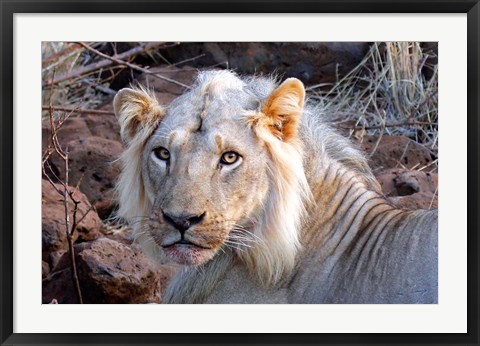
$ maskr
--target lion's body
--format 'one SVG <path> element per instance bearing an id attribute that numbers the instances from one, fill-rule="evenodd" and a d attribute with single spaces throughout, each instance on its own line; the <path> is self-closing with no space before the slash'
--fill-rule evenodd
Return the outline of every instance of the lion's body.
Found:
<path id="1" fill-rule="evenodd" d="M 394 240 L 393 232 L 388 235 L 375 234 L 370 237 L 366 234 L 374 234 L 373 230 L 364 234 L 361 244 L 357 245 L 356 254 L 352 255 L 342 246 L 333 250 L 321 246 L 317 248 L 308 247 L 299 259 L 293 272 L 272 288 L 266 289 L 252 279 L 242 263 L 237 263 L 232 259 L 216 259 L 227 262 L 220 265 L 214 260 L 206 264 L 203 272 L 191 270 L 177 276 L 170 286 L 165 298 L 171 303 L 352 303 L 437 303 L 436 253 L 431 249 L 436 246 L 434 236 L 430 230 L 432 222 L 436 223 L 436 215 L 431 213 L 414 227 L 425 227 L 414 232 L 412 228 Z M 207 282 L 213 277 L 217 278 L 216 282 Z M 427 240 L 418 242 L 423 236 Z"/>
<path id="2" fill-rule="evenodd" d="M 229 72 L 205 74 L 190 93 L 159 116 L 158 120 L 138 142 L 140 149 L 131 144 L 124 157 L 124 166 L 135 165 L 134 155 L 143 152 L 134 171 L 142 171 L 141 177 L 124 174 L 119 185 L 122 215 L 131 220 L 138 216 L 150 215 L 149 221 L 139 222 L 137 228 L 145 245 L 156 251 L 178 232 L 168 227 L 157 209 L 190 208 L 195 215 L 203 211 L 207 217 L 200 225 L 189 228 L 192 242 L 202 239 L 208 244 L 215 244 L 209 237 L 222 240 L 217 244 L 207 246 L 219 251 L 198 251 L 186 258 L 196 267 L 187 268 L 174 278 L 163 298 L 165 303 L 437 303 L 437 211 L 408 211 L 396 209 L 383 198 L 377 183 L 364 158 L 343 138 L 322 123 L 317 110 L 309 105 L 303 107 L 303 86 L 290 80 L 278 87 L 270 80 L 256 79 L 241 80 Z M 170 175 L 157 168 L 150 170 L 145 168 L 145 162 L 154 145 L 148 144 L 156 133 L 173 133 L 177 125 L 168 118 L 183 116 L 182 130 L 188 127 L 188 117 L 200 117 L 205 138 L 223 143 L 229 135 L 244 161 L 212 171 L 203 168 L 211 156 L 187 155 L 205 144 L 199 137 L 193 142 L 184 131 L 183 149 L 189 163 L 181 165 L 178 161 L 169 161 Z M 181 189 L 181 196 L 176 196 L 169 184 L 169 178 L 173 185 L 197 189 L 199 193 Z M 202 159 L 197 168 L 201 174 L 195 175 L 188 168 L 197 157 Z M 202 104 L 191 114 L 186 114 L 183 104 Z M 146 190 L 133 192 L 122 186 L 131 183 Z M 232 128 L 228 116 L 243 125 Z M 232 227 L 221 218 L 236 221 Z M 116 106 L 116 111 L 122 120 L 121 107 Z M 237 138 L 245 146 L 238 150 Z M 215 224 L 207 218 L 215 213 Z M 198 129 L 186 131 L 198 134 Z M 210 201 L 218 196 L 217 204 Z M 219 82 L 218 76 L 228 81 Z M 184 251 L 183 245 L 174 245 Z M 230 98 L 219 97 L 228 93 Z M 217 223 L 219 230 L 212 228 Z"/>

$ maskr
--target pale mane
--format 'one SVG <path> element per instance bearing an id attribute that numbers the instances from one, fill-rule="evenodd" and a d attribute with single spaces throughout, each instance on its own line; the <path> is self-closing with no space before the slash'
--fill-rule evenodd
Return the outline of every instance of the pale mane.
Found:
<path id="1" fill-rule="evenodd" d="M 259 238 L 257 245 L 245 251 L 237 251 L 238 255 L 245 263 L 250 272 L 257 276 L 265 286 L 276 283 L 285 272 L 289 272 L 294 268 L 296 254 L 300 248 L 299 238 L 302 218 L 305 214 L 305 202 L 311 198 L 310 189 L 307 182 L 303 168 L 302 157 L 303 148 L 300 142 L 286 143 L 274 139 L 270 131 L 262 127 L 255 132 L 265 143 L 270 156 L 267 166 L 270 183 L 270 191 L 266 202 L 259 214 L 252 220 L 254 237 Z"/>
<path id="2" fill-rule="evenodd" d="M 307 104 L 302 115 L 302 120 L 300 128 L 300 137 L 304 145 L 308 150 L 305 156 L 305 165 L 311 164 L 310 170 L 315 171 L 315 169 L 325 169 L 321 163 L 323 158 L 328 162 L 334 162 L 343 166 L 348 170 L 352 170 L 358 173 L 358 178 L 363 180 L 368 189 L 381 193 L 381 188 L 372 171 L 364 154 L 354 147 L 350 140 L 341 135 L 324 122 L 321 111 L 317 108 Z"/>
<path id="3" fill-rule="evenodd" d="M 143 223 L 150 211 L 152 207 L 150 202 L 146 195 L 145 187 L 142 175 L 142 155 L 145 144 L 152 134 L 158 125 L 160 118 L 156 121 L 146 122 L 138 132 L 131 138 L 126 138 L 129 134 L 121 133 L 122 137 L 127 144 L 125 149 L 119 159 L 121 163 L 121 170 L 114 192 L 119 203 L 119 208 L 116 213 L 116 218 L 122 218 L 128 221 L 134 232 L 135 241 L 141 245 L 145 252 L 160 263 L 163 261 L 163 255 L 158 247 L 143 228 Z M 134 91 L 145 94 L 153 98 L 155 97 L 153 92 L 139 85 L 133 88 Z M 135 114 L 138 110 L 132 107 L 121 112 L 127 117 L 134 118 Z M 121 113 L 117 109 L 116 114 Z M 155 111 L 164 111 L 158 109 Z"/>

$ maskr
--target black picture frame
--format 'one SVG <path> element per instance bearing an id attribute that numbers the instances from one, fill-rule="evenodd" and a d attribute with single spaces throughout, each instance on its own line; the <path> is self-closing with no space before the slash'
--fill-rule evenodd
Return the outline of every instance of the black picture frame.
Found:
<path id="1" fill-rule="evenodd" d="M 74 1 L 58 0 L 28 1 L 0 0 L 1 20 L 1 55 L 0 102 L 1 106 L 0 125 L 1 132 L 0 181 L 1 200 L 0 217 L 2 227 L 0 232 L 1 254 L 1 345 L 36 344 L 54 345 L 63 344 L 102 345 L 211 344 L 406 344 L 478 345 L 479 307 L 479 260 L 478 251 L 480 247 L 478 235 L 479 156 L 479 79 L 479 25 L 480 7 L 479 0 L 397 0 L 393 1 L 383 0 L 289 0 L 259 1 L 247 0 L 221 1 L 211 0 L 207 1 L 179 0 L 163 1 L 159 0 L 123 1 L 94 0 Z M 468 332 L 464 334 L 264 334 L 61 334 L 22 334 L 13 332 L 13 228 L 13 202 L 15 198 L 13 191 L 14 174 L 13 169 L 13 34 L 13 17 L 15 13 L 145 13 L 149 12 L 170 13 L 375 13 L 467 13 L 468 71 L 467 85 L 468 89 L 468 139 L 468 269 Z"/>

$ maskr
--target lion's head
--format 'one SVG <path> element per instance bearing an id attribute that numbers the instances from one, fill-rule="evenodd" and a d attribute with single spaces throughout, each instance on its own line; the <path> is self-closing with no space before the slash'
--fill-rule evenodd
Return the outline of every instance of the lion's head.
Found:
<path id="1" fill-rule="evenodd" d="M 191 89 L 166 107 L 159 105 L 154 96 L 143 88 L 120 90 L 114 99 L 114 108 L 120 122 L 122 135 L 127 147 L 122 157 L 123 169 L 118 185 L 120 207 L 119 214 L 130 222 L 144 247 L 164 254 L 172 260 L 182 264 L 198 266 L 208 261 L 218 253 L 230 248 L 266 283 L 278 280 L 285 270 L 291 269 L 299 244 L 299 225 L 304 209 L 304 200 L 310 195 L 303 168 L 301 144 L 296 135 L 304 102 L 305 92 L 302 83 L 295 79 L 288 79 L 278 87 L 269 79 L 242 79 L 228 71 L 202 72 Z"/>

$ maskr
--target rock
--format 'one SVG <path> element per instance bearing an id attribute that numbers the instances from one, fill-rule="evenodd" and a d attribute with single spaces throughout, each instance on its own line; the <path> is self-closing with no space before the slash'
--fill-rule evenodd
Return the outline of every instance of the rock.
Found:
<path id="1" fill-rule="evenodd" d="M 121 141 L 120 134 L 120 127 L 115 115 L 84 114 L 80 116 L 70 116 L 65 122 L 57 131 L 57 136 L 60 144 L 63 148 L 71 141 L 82 139 L 92 136 L 96 136 L 117 141 Z M 51 132 L 49 119 L 42 121 L 42 152 L 44 152 L 50 141 Z M 104 110 L 113 112 L 113 97 L 100 109 Z"/>
<path id="2" fill-rule="evenodd" d="M 79 303 L 73 286 L 71 273 L 69 267 L 64 269 L 60 270 L 50 273 L 46 278 L 42 280 L 42 303 L 47 304 L 55 299 L 58 303 L 63 304 L 72 304 Z"/>
<path id="3" fill-rule="evenodd" d="M 438 179 L 436 175 L 434 175 L 420 171 L 408 171 L 398 174 L 396 180 L 395 178 L 395 183 L 399 196 L 404 196 L 413 194 L 419 192 L 426 192 L 435 193 L 436 189 L 437 189 Z"/>
<path id="4" fill-rule="evenodd" d="M 437 189 L 438 183 L 438 178 L 436 174 L 427 173 L 422 171 L 399 169 L 390 169 L 380 173 L 376 176 L 382 188 L 384 194 L 390 202 L 400 208 L 409 209 L 428 209 L 437 208 L 438 204 L 438 193 Z"/>
<path id="5" fill-rule="evenodd" d="M 42 261 L 42 279 L 46 277 L 49 273 L 50 272 L 50 268 L 48 263 L 44 261 Z"/>
<path id="6" fill-rule="evenodd" d="M 429 193 L 422 192 L 418 192 L 411 195 L 404 196 L 391 197 L 387 200 L 399 208 L 414 210 L 421 209 L 434 209 L 438 208 L 438 195 Z"/>
<path id="7" fill-rule="evenodd" d="M 48 263 L 50 267 L 52 270 L 50 271 L 55 271 L 58 264 L 60 260 L 63 256 L 65 254 L 66 250 L 62 250 L 58 251 L 55 251 L 50 253 L 48 257 Z"/>
<path id="8" fill-rule="evenodd" d="M 397 176 L 396 172 L 400 170 L 394 169 L 389 169 L 391 170 L 386 170 L 379 173 L 377 173 L 376 178 L 380 184 L 383 194 L 388 197 L 391 196 L 398 196 L 398 194 L 395 183 L 395 179 Z"/>
<path id="9" fill-rule="evenodd" d="M 432 162 L 432 155 L 426 148 L 406 137 L 402 136 L 391 136 L 383 135 L 378 146 L 374 152 L 374 149 L 379 137 L 371 135 L 365 135 L 362 142 L 356 141 L 358 147 L 368 155 L 373 154 L 369 159 L 369 163 L 375 173 L 390 168 L 404 167 L 408 169 L 409 168 L 415 167 L 419 168 L 429 164 Z"/>
<path id="10" fill-rule="evenodd" d="M 48 181 L 42 179 L 42 261 L 50 262 L 50 254 L 57 251 L 65 251 L 68 247 L 66 236 L 64 204 L 63 198 Z M 95 239 L 101 236 L 99 232 L 101 221 L 95 211 L 91 210 L 79 224 L 73 236 L 74 241 L 86 241 Z M 80 220 L 90 208 L 90 204 L 87 198 L 79 190 L 74 194 L 74 198 L 79 201 L 77 214 L 77 220 Z M 73 216 L 74 204 L 69 198 L 68 203 L 70 221 L 73 222 Z M 55 184 L 56 188 L 63 189 L 63 185 Z M 68 188 L 73 191 L 73 187 Z"/>
<path id="11" fill-rule="evenodd" d="M 334 82 L 352 70 L 364 57 L 369 47 L 369 43 L 359 42 L 343 42 L 339 43 L 325 42 L 270 42 L 266 43 L 254 42 L 229 42 L 217 43 L 210 42 L 206 43 L 184 43 L 161 52 L 170 62 L 179 62 L 183 60 L 198 57 L 194 62 L 195 66 L 207 68 L 213 66 L 219 66 L 236 70 L 239 74 L 252 74 L 276 72 L 283 77 L 296 77 L 308 84 L 313 84 L 329 82 Z"/>
<path id="12" fill-rule="evenodd" d="M 101 230 L 105 237 L 119 242 L 128 245 L 132 245 L 134 238 L 133 232 L 131 228 L 127 226 L 123 225 L 105 225 Z"/>
<path id="13" fill-rule="evenodd" d="M 84 118 L 78 117 L 69 117 L 64 123 L 57 132 L 57 137 L 59 142 L 62 146 L 73 140 L 77 140 L 91 136 L 92 134 Z M 42 123 L 42 154 L 46 149 L 50 141 L 51 133 L 49 120 L 44 120 Z"/>
<path id="14" fill-rule="evenodd" d="M 397 168 L 393 168 L 381 172 L 376 175 L 376 177 L 382 188 L 383 193 L 388 197 L 395 196 L 404 196 L 411 195 L 418 192 L 423 192 L 433 194 L 436 192 L 438 184 L 438 176 L 427 172 L 414 170 L 408 170 Z"/>
<path id="15" fill-rule="evenodd" d="M 107 238 L 116 241 L 134 248 L 141 252 L 142 250 L 138 244 L 134 243 L 134 236 L 133 231 L 130 227 L 123 225 L 105 225 L 101 231 L 105 236 Z M 183 266 L 172 263 L 166 264 L 158 265 L 159 269 L 161 293 L 163 294 L 164 290 L 168 285 L 171 280 L 178 272 Z"/>
<path id="16" fill-rule="evenodd" d="M 78 252 L 78 266 L 79 276 L 82 281 L 83 292 L 86 302 L 107 303 L 134 303 L 159 302 L 159 296 L 160 290 L 158 273 L 155 264 L 145 257 L 140 251 L 109 239 L 101 238 L 94 242 L 80 244 L 75 248 Z"/>
<path id="17" fill-rule="evenodd" d="M 106 238 L 101 238 L 91 242 L 87 242 L 75 245 L 75 254 L 78 275 L 84 303 L 156 303 L 160 302 L 160 274 L 157 266 L 137 249 Z M 67 252 L 60 261 L 56 272 L 51 273 L 43 282 L 43 302 L 48 302 L 55 298 L 61 303 L 76 303 L 76 296 L 72 284 L 68 254 Z"/>
<path id="18" fill-rule="evenodd" d="M 177 97 L 183 94 L 187 90 L 183 86 L 160 79 L 149 74 L 143 74 L 138 77 L 139 83 L 153 90 L 159 103 L 163 105 L 167 105 Z M 188 66 L 182 68 L 166 65 L 163 65 L 149 69 L 152 73 L 156 73 L 181 83 L 188 86 L 192 84 L 198 74 L 199 70 Z"/>
<path id="19" fill-rule="evenodd" d="M 64 151 L 68 150 L 70 171 L 69 184 L 74 185 L 83 177 L 80 189 L 96 207 L 100 217 L 107 217 L 115 206 L 112 197 L 111 191 L 119 171 L 119 162 L 114 163 L 123 150 L 120 137 L 120 127 L 114 115 L 85 114 L 80 117 L 69 117 L 57 132 L 59 143 Z M 53 172 L 51 174 L 47 168 L 47 174 L 56 182 L 65 181 L 65 164 L 58 154 L 54 153 L 48 161 Z M 49 119 L 42 122 L 42 148 L 44 153 L 49 143 L 51 134 Z M 108 105 L 105 110 L 113 111 L 112 106 Z"/>
<path id="20" fill-rule="evenodd" d="M 115 206 L 115 202 L 113 196 L 113 190 L 115 182 L 120 172 L 120 164 L 117 160 L 123 151 L 123 147 L 121 143 L 117 141 L 94 136 L 91 136 L 86 138 L 70 141 L 67 145 L 69 149 L 69 181 L 76 184 L 80 181 L 80 190 L 87 196 L 89 200 L 95 207 L 100 217 L 104 218 L 109 216 Z M 58 171 L 58 175 L 63 181 L 65 178 L 65 169 L 64 164 L 59 156 L 52 156 L 52 162 Z"/>
<path id="21" fill-rule="evenodd" d="M 120 131 L 120 126 L 117 119 L 114 115 L 100 115 L 92 114 L 90 115 L 86 115 L 84 119 L 90 131 L 93 136 L 101 137 L 105 139 L 121 142 Z M 108 110 L 113 112 L 113 106 L 107 107 L 102 107 L 103 110 Z M 112 100 L 110 103 L 113 103 L 113 98 Z"/>

